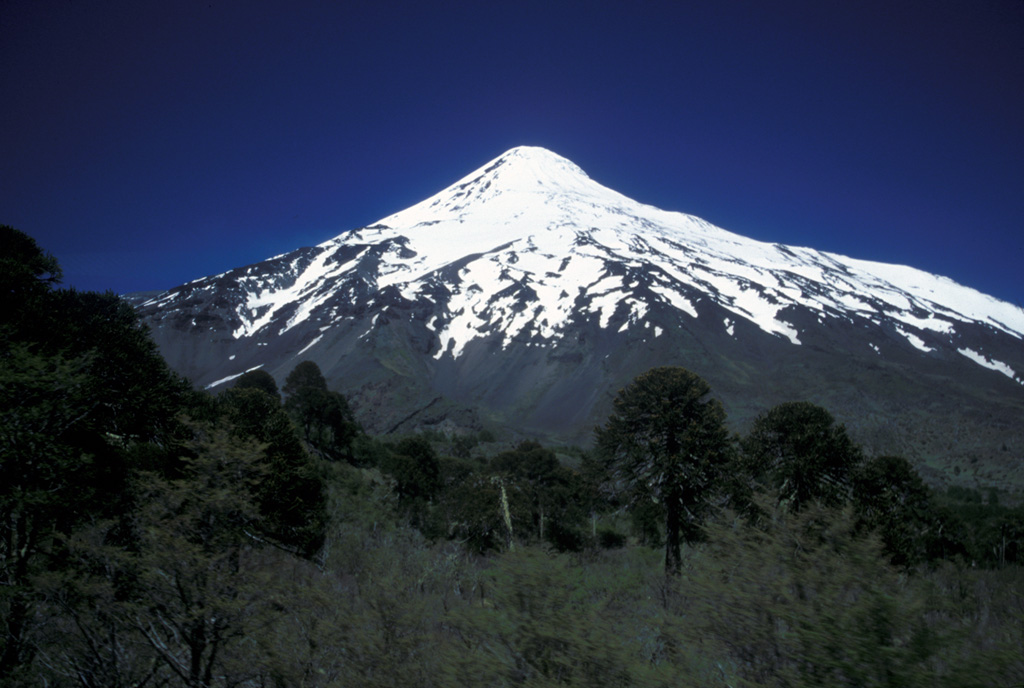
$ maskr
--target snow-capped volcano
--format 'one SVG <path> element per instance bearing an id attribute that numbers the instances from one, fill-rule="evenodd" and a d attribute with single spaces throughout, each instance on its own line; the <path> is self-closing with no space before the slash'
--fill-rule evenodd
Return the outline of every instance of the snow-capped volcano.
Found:
<path id="1" fill-rule="evenodd" d="M 618 310 L 623 327 L 652 325 L 644 317 L 651 303 L 663 303 L 697 318 L 694 302 L 708 296 L 735 316 L 799 345 L 799 333 L 782 312 L 791 305 L 809 306 L 824 317 L 853 313 L 875 319 L 890 318 L 907 327 L 901 331 L 910 343 L 925 349 L 920 331 L 950 334 L 956 320 L 985 323 L 1024 338 L 1024 311 L 949 281 L 911 268 L 854 260 L 817 251 L 754 241 L 711 225 L 695 217 L 643 205 L 594 182 L 571 162 L 544 149 L 520 147 L 512 150 L 434 196 L 355 234 L 369 243 L 406 238 L 403 251 L 378 275 L 378 288 L 397 284 L 405 298 L 414 299 L 429 291 L 438 271 L 469 255 L 480 255 L 457 271 L 463 288 L 448 302 L 450 321 L 437 315 L 441 345 L 437 353 L 457 356 L 473 332 L 497 330 L 508 340 L 526 331 L 541 337 L 557 337 L 577 312 L 593 312 L 605 327 Z M 336 238 L 334 243 L 352 243 L 353 235 Z M 609 271 L 609 264 L 626 268 Z"/>
<path id="2" fill-rule="evenodd" d="M 619 383 L 649 365 L 749 358 L 752 351 L 770 370 L 784 361 L 806 359 L 808 348 L 863 361 L 916 361 L 926 369 L 963 371 L 963 363 L 1024 391 L 1024 310 L 951 281 L 913 268 L 858 260 L 810 249 L 759 242 L 722 229 L 693 216 L 641 204 L 595 182 L 573 163 L 543 148 L 519 147 L 505 153 L 432 197 L 366 227 L 341 234 L 330 241 L 178 287 L 147 300 L 140 308 L 172 363 L 202 385 L 215 387 L 257 365 L 283 376 L 301 357 L 316 360 L 352 393 L 391 374 L 407 378 L 445 400 L 490 409 L 506 423 L 512 411 L 525 413 L 550 431 L 552 424 L 537 417 L 545 407 L 579 394 L 581 368 L 596 376 L 594 364 L 606 367 L 592 384 Z M 523 375 L 535 385 L 517 395 L 490 389 L 487 381 L 498 368 L 516 390 Z M 589 422 L 604 392 L 586 393 L 578 423 Z M 377 361 L 383 374 L 366 374 L 365 361 Z M 714 367 L 696 372 L 715 378 Z M 562 389 L 573 378 L 573 393 Z"/>

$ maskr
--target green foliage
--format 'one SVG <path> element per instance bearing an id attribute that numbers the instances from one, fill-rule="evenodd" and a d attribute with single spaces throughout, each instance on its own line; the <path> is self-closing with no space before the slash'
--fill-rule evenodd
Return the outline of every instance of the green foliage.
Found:
<path id="1" fill-rule="evenodd" d="M 286 379 L 283 390 L 286 396 L 291 396 L 307 389 L 314 389 L 327 390 L 326 381 L 317 364 L 311 361 L 302 361 L 293 369 Z"/>
<path id="2" fill-rule="evenodd" d="M 30 236 L 8 225 L 0 225 L 0 285 L 4 296 L 23 298 L 25 290 L 31 289 L 33 285 L 51 285 L 61 282 L 62 272 L 56 259 L 49 252 L 44 252 Z"/>
<path id="3" fill-rule="evenodd" d="M 935 626 L 934 620 L 950 613 L 941 598 L 884 563 L 877 540 L 859 537 L 851 513 L 828 511 L 812 505 L 797 514 L 765 507 L 769 518 L 759 530 L 737 522 L 710 527 L 708 555 L 693 563 L 678 591 L 694 622 L 684 628 L 686 636 L 720 658 L 729 681 L 767 686 L 915 686 L 958 685 L 959 666 L 943 665 L 943 658 L 959 644 L 952 625 Z"/>
<path id="4" fill-rule="evenodd" d="M 52 565 L 55 533 L 65 532 L 86 514 L 68 508 L 70 503 L 102 509 L 103 473 L 110 473 L 116 480 L 117 472 L 104 470 L 106 466 L 80 446 L 79 437 L 85 437 L 90 450 L 95 448 L 96 432 L 88 411 L 92 403 L 85 390 L 88 384 L 88 360 L 38 356 L 19 343 L 0 356 L 0 441 L 0 548 L 0 675 L 9 675 L 32 660 L 32 611 L 35 598 L 30 577 Z"/>
<path id="5" fill-rule="evenodd" d="M 929 491 L 909 462 L 900 457 L 882 456 L 867 460 L 856 472 L 853 479 L 854 502 L 860 523 L 870 529 L 876 529 L 893 564 L 904 566 L 915 565 L 925 560 L 928 550 L 928 541 L 933 538 L 938 524 Z"/>
<path id="6" fill-rule="evenodd" d="M 634 497 L 653 499 L 663 506 L 665 515 L 666 571 L 676 573 L 681 565 L 680 538 L 693 543 L 701 538 L 700 526 L 709 510 L 711 497 L 721 488 L 723 470 L 731 453 L 730 439 L 724 425 L 725 413 L 719 401 L 706 399 L 711 389 L 704 380 L 682 367 L 653 368 L 619 392 L 614 401 L 614 411 L 605 425 L 597 430 L 596 438 L 599 449 L 608 459 L 617 479 L 633 490 Z"/>
<path id="7" fill-rule="evenodd" d="M 262 390 L 275 399 L 280 399 L 280 393 L 277 385 L 272 375 L 261 369 L 245 372 L 236 382 L 233 389 L 244 389 L 253 388 Z"/>
<path id="8" fill-rule="evenodd" d="M 390 447 L 381 460 L 380 469 L 394 479 L 394 489 L 400 510 L 410 521 L 413 526 L 423 529 L 427 526 L 429 505 L 438 496 L 442 483 L 440 460 L 431 443 L 422 436 L 405 437 L 395 445 Z"/>
<path id="9" fill-rule="evenodd" d="M 438 460 L 440 489 L 442 494 L 467 480 L 480 466 L 479 463 L 463 458 L 444 456 L 440 456 Z"/>
<path id="10" fill-rule="evenodd" d="M 179 430 L 176 419 L 177 412 L 194 402 L 194 395 L 186 381 L 171 372 L 131 307 L 112 293 L 102 294 L 69 290 L 47 291 L 35 302 L 13 344 L 21 342 L 41 357 L 58 357 L 64 360 L 77 359 L 87 364 L 84 393 L 95 402 L 88 409 L 90 422 L 125 441 L 166 441 Z"/>
<path id="11" fill-rule="evenodd" d="M 141 535 L 138 556 L 133 563 L 138 574 L 139 599 L 132 608 L 136 629 L 167 668 L 188 686 L 210 686 L 214 677 L 229 671 L 244 674 L 244 666 L 224 666 L 225 646 L 246 640 L 249 623 L 257 623 L 255 609 L 260 592 L 256 572 L 250 568 L 253 542 L 248 533 L 255 530 L 260 517 L 253 495 L 265 472 L 258 444 L 237 442 L 225 429 L 196 428 L 197 438 L 189 444 L 190 454 L 182 457 L 183 477 L 171 481 L 154 474 L 139 475 Z"/>
<path id="12" fill-rule="evenodd" d="M 355 467 L 364 468 L 371 468 L 379 466 L 385 461 L 388 454 L 388 448 L 378 439 L 365 434 L 359 434 L 354 439 L 352 445 L 352 456 L 349 463 Z"/>
<path id="13" fill-rule="evenodd" d="M 945 494 L 937 496 L 937 534 L 928 542 L 931 558 L 951 558 L 955 556 L 971 564 L 982 564 L 990 566 L 1021 565 L 1024 554 L 1024 505 L 1010 507 L 1002 504 L 990 495 L 988 500 L 984 499 L 979 491 L 961 487 L 950 487 Z"/>
<path id="14" fill-rule="evenodd" d="M 852 475 L 861 459 L 860 450 L 849 438 L 844 427 L 836 424 L 828 410 L 806 402 L 791 402 L 778 405 L 757 418 L 742 445 L 747 470 L 759 485 L 777 491 L 781 503 L 797 511 L 814 502 L 819 502 L 827 506 L 838 506 L 849 500 Z"/>
<path id="15" fill-rule="evenodd" d="M 498 455 L 490 464 L 490 472 L 508 477 L 509 484 L 515 484 L 521 497 L 526 500 L 530 521 L 528 527 L 518 531 L 517 535 L 521 538 L 526 536 L 548 542 L 562 550 L 578 550 L 582 544 L 583 536 L 580 532 L 585 514 L 580 505 L 580 491 L 584 488 L 574 474 L 561 466 L 554 453 L 535 442 L 523 442 L 514 449 Z"/>
<path id="16" fill-rule="evenodd" d="M 265 466 L 264 477 L 256 488 L 255 497 L 263 516 L 263 533 L 286 546 L 294 547 L 305 556 L 312 556 L 320 547 L 326 520 L 323 478 L 313 458 L 304 450 L 292 424 L 278 401 L 258 388 L 233 388 L 222 394 L 221 401 L 224 416 L 233 427 L 236 437 L 254 440 L 265 445 Z"/>
<path id="17" fill-rule="evenodd" d="M 441 485 L 440 464 L 438 455 L 429 441 L 420 436 L 412 436 L 401 439 L 391 450 L 390 454 L 384 461 L 381 468 L 396 479 L 396 490 L 400 501 L 410 502 L 431 500 L 435 497 Z"/>
<path id="18" fill-rule="evenodd" d="M 663 504 L 650 497 L 636 499 L 629 512 L 630 522 L 633 533 L 640 545 L 657 548 L 664 547 L 665 539 L 663 531 L 665 522 L 665 510 Z"/>
<path id="19" fill-rule="evenodd" d="M 135 608 L 130 600 L 141 591 L 137 566 L 129 549 L 112 543 L 118 529 L 115 520 L 97 520 L 77 528 L 60 541 L 61 564 L 35 577 L 32 582 L 38 597 L 35 613 L 41 627 L 35 641 L 38 652 L 45 659 L 18 678 L 8 676 L 8 685 L 31 685 L 132 686 L 145 685 L 163 671 L 162 664 L 134 632 L 130 611 Z"/>
<path id="20" fill-rule="evenodd" d="M 48 673 L 84 686 L 130 686 L 148 683 L 201 686 L 250 679 L 260 663 L 244 659 L 238 649 L 266 624 L 271 610 L 265 601 L 272 590 L 257 567 L 256 542 L 249 533 L 257 529 L 260 516 L 252 496 L 263 470 L 259 445 L 239 441 L 225 427 L 189 425 L 192 438 L 182 444 L 177 477 L 141 471 L 132 478 L 131 534 L 127 546 L 120 545 L 116 520 L 93 520 L 61 539 L 62 566 L 35 580 L 43 601 L 38 614 L 47 621 L 43 647 Z"/>
<path id="21" fill-rule="evenodd" d="M 468 458 L 473 448 L 477 447 L 478 441 L 476 437 L 468 434 L 461 434 L 452 438 L 451 449 L 453 455 L 460 458 Z"/>
<path id="22" fill-rule="evenodd" d="M 4 226 L 0 231 L 3 253 L 0 257 L 0 283 L 5 319 L 0 328 L 0 451 L 0 615 L 3 631 L 0 640 L 0 675 L 12 675 L 30 665 L 35 655 L 32 637 L 37 629 L 32 621 L 39 598 L 33 576 L 57 565 L 63 555 L 62 538 L 85 522 L 124 513 L 130 507 L 126 485 L 130 447 L 141 442 L 173 442 L 182 429 L 175 414 L 194 399 L 183 380 L 171 374 L 129 306 L 115 296 L 51 290 L 61 274 L 56 262 L 23 233 Z"/>
<path id="23" fill-rule="evenodd" d="M 598 546 L 604 549 L 617 549 L 626 546 L 626 536 L 616 531 L 603 527 L 597 530 L 597 542 Z"/>
<path id="24" fill-rule="evenodd" d="M 517 484 L 507 484 L 498 476 L 474 473 L 446 491 L 438 507 L 436 518 L 443 521 L 443 526 L 436 527 L 450 538 L 460 541 L 468 551 L 479 554 L 507 549 L 510 539 L 503 506 L 508 505 L 513 539 L 521 529 L 532 523 L 532 514 L 529 507 L 530 503 Z M 504 486 L 504 501 L 502 492 Z"/>
<path id="25" fill-rule="evenodd" d="M 637 641 L 622 636 L 608 610 L 614 598 L 608 582 L 587 574 L 583 568 L 572 566 L 566 558 L 553 556 L 541 550 L 528 548 L 501 556 L 490 576 L 492 592 L 481 604 L 462 608 L 448 617 L 464 643 L 447 654 L 443 668 L 447 685 L 608 686 L 657 685 L 660 671 L 641 659 Z"/>
<path id="26" fill-rule="evenodd" d="M 352 444 L 360 431 L 345 397 L 339 393 L 328 391 L 325 379 L 315 362 L 305 361 L 298 364 L 285 380 L 284 391 L 286 398 L 284 408 L 300 429 L 303 439 L 315 451 L 328 460 L 352 460 Z"/>
<path id="27" fill-rule="evenodd" d="M 0 344 L 10 338 L 17 338 L 21 328 L 30 325 L 41 301 L 49 295 L 52 286 L 60 282 L 62 272 L 55 258 L 38 247 L 34 239 L 7 225 L 0 225 L 0 311 L 5 315 L 0 324 Z"/>

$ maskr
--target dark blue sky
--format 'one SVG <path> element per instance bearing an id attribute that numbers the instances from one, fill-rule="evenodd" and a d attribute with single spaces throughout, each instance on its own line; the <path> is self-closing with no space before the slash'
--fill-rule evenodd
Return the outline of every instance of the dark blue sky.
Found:
<path id="1" fill-rule="evenodd" d="M 411 205 L 517 144 L 541 145 L 571 159 L 601 183 L 645 203 L 693 214 L 746 236 L 918 267 L 1024 305 L 1024 0 L 857 0 L 654 2 L 343 2 L 2 0 L 0 12 L 0 221 L 26 231 L 63 263 L 67 285 L 120 292 L 168 287 L 327 239 Z"/>

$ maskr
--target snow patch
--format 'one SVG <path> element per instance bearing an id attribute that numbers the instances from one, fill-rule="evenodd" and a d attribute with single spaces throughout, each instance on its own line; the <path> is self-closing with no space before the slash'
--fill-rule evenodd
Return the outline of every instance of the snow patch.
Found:
<path id="1" fill-rule="evenodd" d="M 262 368 L 264 364 L 260 364 L 242 372 L 228 376 L 208 384 L 203 388 L 207 390 L 237 378 L 249 372 Z"/>
<path id="2" fill-rule="evenodd" d="M 1001 373 L 1020 384 L 1024 385 L 1024 380 L 1007 364 L 1003 362 L 995 360 L 979 352 L 966 348 L 957 348 L 958 352 L 976 363 L 984 367 Z"/>
<path id="3" fill-rule="evenodd" d="M 689 300 L 677 291 L 658 285 L 652 285 L 651 289 L 668 303 L 678 310 L 682 311 L 694 318 L 698 318 L 698 313 Z"/>
<path id="4" fill-rule="evenodd" d="M 316 344 L 323 338 L 323 334 L 319 334 L 311 341 L 305 347 L 295 354 L 295 358 L 296 357 L 300 356 Z"/>
<path id="5" fill-rule="evenodd" d="M 900 334 L 912 345 L 916 348 L 924 352 L 929 353 L 935 351 L 934 347 L 929 346 L 918 336 L 898 326 L 894 329 Z"/>

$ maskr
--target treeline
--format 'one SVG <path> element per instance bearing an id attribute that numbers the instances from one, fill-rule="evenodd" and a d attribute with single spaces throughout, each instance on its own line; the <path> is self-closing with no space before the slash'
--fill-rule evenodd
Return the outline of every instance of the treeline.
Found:
<path id="1" fill-rule="evenodd" d="M 826 409 L 806 402 L 783 403 L 759 416 L 744 438 L 728 434 L 724 412 L 702 379 L 681 368 L 657 368 L 641 376 L 616 398 L 616 411 L 597 433 L 597 446 L 592 453 L 570 450 L 563 456 L 530 440 L 500 452 L 474 451 L 475 436 L 425 434 L 394 441 L 360 437 L 348 461 L 361 468 L 377 468 L 390 483 L 399 512 L 428 539 L 454 539 L 476 553 L 503 551 L 513 543 L 548 545 L 561 553 L 621 546 L 628 541 L 665 548 L 666 568 L 673 569 L 682 545 L 705 542 L 704 520 L 730 511 L 754 528 L 767 517 L 767 507 L 795 514 L 812 505 L 849 513 L 859 533 L 878 537 L 889 563 L 907 570 L 931 566 L 944 560 L 988 568 L 1020 564 L 1024 548 L 1024 506 L 1002 506 L 994 489 L 986 495 L 958 486 L 939 493 L 928 487 L 905 458 L 888 455 L 868 457 Z"/>
<path id="2" fill-rule="evenodd" d="M 621 392 L 592 452 L 550 449 L 529 441 L 497 452 L 493 434 L 370 438 L 360 431 L 343 396 L 330 390 L 314 363 L 296 365 L 280 390 L 270 375 L 254 370 L 217 397 L 196 391 L 168 369 L 130 308 L 115 296 L 59 290 L 60 267 L 27 236 L 3 226 L 0 237 L 0 565 L 0 684 L 14 686 L 448 686 L 460 685 L 593 686 L 1015 685 L 1022 682 L 1021 512 L 964 489 L 937 495 L 898 457 L 865 457 L 824 409 L 799 402 L 767 411 L 743 439 L 726 432 L 724 414 L 701 379 L 679 368 L 651 370 Z"/>

